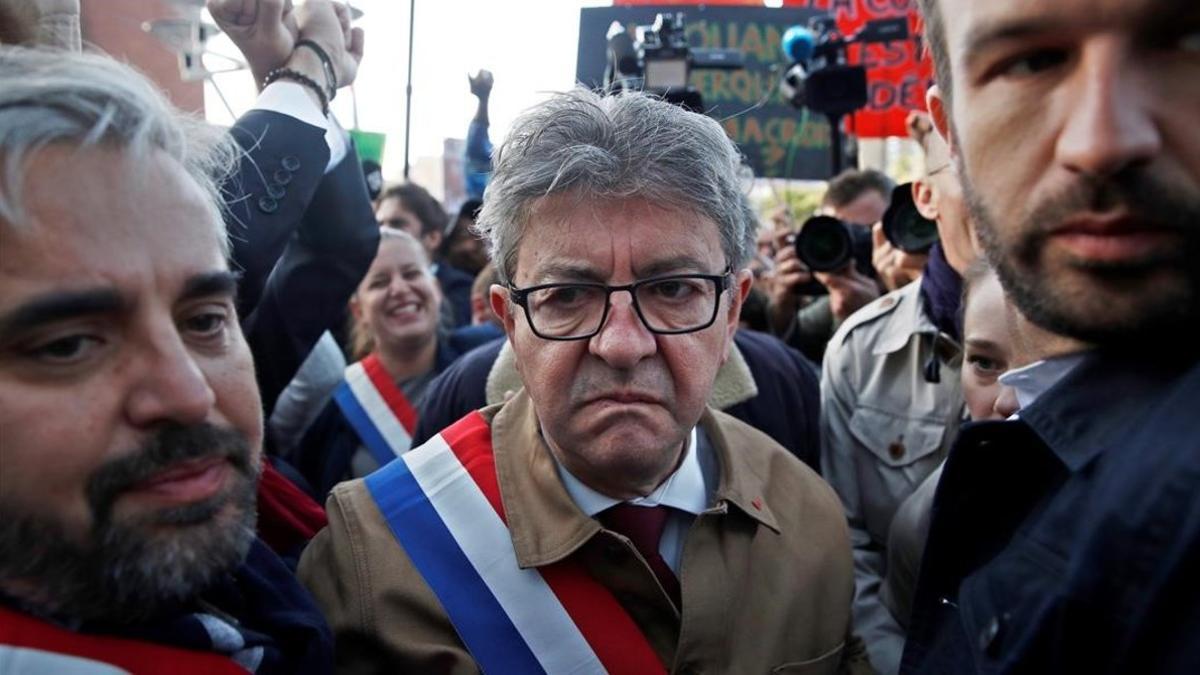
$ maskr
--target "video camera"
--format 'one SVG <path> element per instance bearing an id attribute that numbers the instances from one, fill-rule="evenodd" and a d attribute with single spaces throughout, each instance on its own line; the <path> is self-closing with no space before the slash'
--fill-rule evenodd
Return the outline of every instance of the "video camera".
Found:
<path id="1" fill-rule="evenodd" d="M 613 22 L 608 32 L 608 50 L 604 81 L 605 89 L 610 92 L 632 89 L 642 90 L 660 95 L 667 101 L 703 114 L 704 106 L 700 92 L 688 84 L 691 70 L 700 69 L 738 70 L 744 67 L 743 53 L 736 49 L 694 48 L 689 45 L 685 31 L 684 15 L 681 11 L 673 14 L 658 13 L 654 24 L 637 26 L 635 41 L 619 22 Z"/>
<path id="2" fill-rule="evenodd" d="M 849 64 L 848 47 L 855 44 L 885 43 L 909 38 L 908 17 L 900 17 L 867 21 L 854 35 L 842 36 L 832 16 L 823 15 L 811 18 L 808 27 L 794 26 L 785 33 L 782 44 L 786 55 L 794 62 L 784 76 L 781 88 L 788 101 L 795 107 L 806 107 L 814 111 L 832 116 L 849 114 L 865 106 L 868 101 L 867 73 L 864 64 Z"/>

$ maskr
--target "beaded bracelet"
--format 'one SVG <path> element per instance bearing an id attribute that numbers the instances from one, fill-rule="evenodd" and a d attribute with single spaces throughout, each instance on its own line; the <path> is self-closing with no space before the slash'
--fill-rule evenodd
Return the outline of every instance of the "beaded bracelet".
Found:
<path id="1" fill-rule="evenodd" d="M 338 86 L 338 82 L 335 70 L 331 59 L 327 52 L 317 43 L 310 39 L 300 39 L 295 44 L 295 48 L 306 47 L 310 49 L 316 54 L 322 65 L 329 86 L 328 97 L 330 101 L 334 100 Z"/>
<path id="2" fill-rule="evenodd" d="M 269 72 L 264 79 L 263 84 L 263 88 L 276 81 L 282 79 L 293 81 L 299 84 L 307 87 L 315 93 L 320 102 L 322 114 L 327 116 L 329 112 L 329 103 L 327 95 L 320 85 L 314 80 L 306 75 L 296 70 L 288 68 L 278 68 Z"/>

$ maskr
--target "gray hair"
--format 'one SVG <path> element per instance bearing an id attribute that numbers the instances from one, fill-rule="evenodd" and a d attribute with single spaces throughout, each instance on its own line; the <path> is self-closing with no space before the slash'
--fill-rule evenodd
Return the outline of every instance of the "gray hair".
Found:
<path id="1" fill-rule="evenodd" d="M 144 154 L 160 150 L 178 162 L 209 197 L 224 246 L 228 246 L 221 214 L 224 203 L 220 186 L 232 174 L 241 152 L 227 132 L 174 109 L 150 81 L 129 67 L 107 57 L 19 47 L 0 47 L 0 219 L 12 227 L 28 226 L 21 199 L 23 175 L 27 161 L 41 149 L 52 144 L 68 144 L 83 148 L 97 146 L 117 147 L 126 152 Z"/>
<path id="2" fill-rule="evenodd" d="M 502 283 L 512 283 L 522 232 L 539 200 L 556 194 L 573 193 L 585 201 L 642 198 L 708 218 L 717 225 L 728 262 L 735 271 L 744 266 L 754 248 L 757 219 L 740 178 L 741 154 L 716 121 L 645 94 L 630 92 L 604 97 L 580 87 L 530 109 L 517 119 L 508 138 L 497 153 L 494 171 L 474 230 L 485 239 Z"/>

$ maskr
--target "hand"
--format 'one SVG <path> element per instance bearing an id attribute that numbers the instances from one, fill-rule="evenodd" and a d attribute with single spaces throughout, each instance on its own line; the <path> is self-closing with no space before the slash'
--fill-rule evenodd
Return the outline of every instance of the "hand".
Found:
<path id="1" fill-rule="evenodd" d="M 296 16 L 300 38 L 314 41 L 324 49 L 330 58 L 336 75 L 338 87 L 347 86 L 353 83 L 363 56 L 364 35 L 362 29 L 351 26 L 351 16 L 349 8 L 344 3 L 327 0 L 310 0 L 296 9 Z M 312 50 L 301 48 L 304 53 Z M 325 81 L 323 77 L 317 81 Z"/>
<path id="2" fill-rule="evenodd" d="M 474 76 L 468 75 L 470 90 L 473 95 L 481 99 L 486 98 L 490 95 L 494 82 L 493 74 L 489 71 L 485 69 L 480 71 Z"/>
<path id="3" fill-rule="evenodd" d="M 81 51 L 80 10 L 80 0 L 19 0 L 8 2 L 0 0 L 0 43 L 25 44 L 33 46 L 52 47 L 77 52 Z"/>
<path id="4" fill-rule="evenodd" d="M 806 265 L 799 259 L 792 243 L 793 233 L 787 230 L 778 230 L 775 234 L 776 253 L 774 257 L 774 269 L 769 288 L 768 314 L 773 330 L 777 333 L 782 333 L 791 322 L 799 306 L 799 288 L 811 281 L 813 277 Z"/>
<path id="5" fill-rule="evenodd" d="M 823 273 L 819 272 L 814 275 L 829 291 L 831 312 L 838 324 L 880 295 L 880 289 L 875 280 L 859 272 L 852 263 L 839 272 Z"/>
<path id="6" fill-rule="evenodd" d="M 922 273 L 929 255 L 906 252 L 893 246 L 886 238 L 881 224 L 877 223 L 872 229 L 873 246 L 872 263 L 886 289 L 892 291 L 916 280 Z"/>
<path id="7" fill-rule="evenodd" d="M 284 66 L 291 55 L 298 35 L 298 28 L 291 0 L 207 0 L 207 8 L 220 29 L 228 35 L 246 59 L 257 86 L 261 86 L 262 81 L 271 70 Z"/>

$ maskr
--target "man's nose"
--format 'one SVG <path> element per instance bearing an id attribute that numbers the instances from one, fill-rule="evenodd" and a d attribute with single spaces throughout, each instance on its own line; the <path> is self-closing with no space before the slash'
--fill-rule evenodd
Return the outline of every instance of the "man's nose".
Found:
<path id="1" fill-rule="evenodd" d="M 199 424 L 207 419 L 215 403 L 215 395 L 204 372 L 179 335 L 172 330 L 150 338 L 142 345 L 130 345 L 136 352 L 129 364 L 132 380 L 126 404 L 128 418 L 131 424 L 138 427 L 152 426 L 164 422 L 173 422 L 184 425 Z"/>
<path id="2" fill-rule="evenodd" d="M 1074 74 L 1076 79 L 1064 124 L 1057 139 L 1056 153 L 1059 163 L 1072 172 L 1097 177 L 1111 176 L 1129 167 L 1149 162 L 1161 149 L 1161 137 L 1154 117 L 1155 109 L 1154 92 L 1147 91 L 1147 81 L 1138 60 L 1130 54 L 1130 48 L 1116 38 L 1096 38 L 1079 53 L 1080 61 Z"/>
<path id="3" fill-rule="evenodd" d="M 643 359 L 654 354 L 657 350 L 657 337 L 647 328 L 638 315 L 632 301 L 632 294 L 625 292 L 616 292 L 611 297 L 611 305 L 605 322 L 598 333 L 589 340 L 589 351 L 612 367 L 618 369 L 630 369 Z"/>

